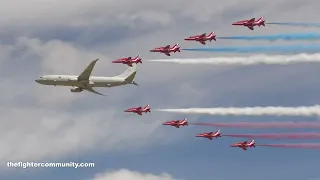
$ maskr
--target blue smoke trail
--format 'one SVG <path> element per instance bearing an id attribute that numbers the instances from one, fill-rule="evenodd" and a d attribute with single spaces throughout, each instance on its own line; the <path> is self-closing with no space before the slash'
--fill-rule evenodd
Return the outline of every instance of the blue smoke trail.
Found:
<path id="1" fill-rule="evenodd" d="M 294 45 L 274 46 L 258 46 L 236 47 L 238 46 L 232 47 L 217 47 L 197 48 L 189 48 L 183 49 L 181 50 L 194 51 L 198 51 L 217 52 L 227 52 L 246 53 L 252 53 L 271 52 L 279 52 L 286 53 L 299 52 L 297 53 L 305 52 L 312 53 L 319 52 L 320 50 L 320 44 L 315 44 L 317 45 Z"/>
<path id="2" fill-rule="evenodd" d="M 308 27 L 320 27 L 320 23 L 301 23 L 303 22 L 297 23 L 283 22 L 284 23 L 276 22 L 272 22 L 268 23 L 264 23 L 266 24 L 279 25 L 297 26 Z"/>
<path id="3" fill-rule="evenodd" d="M 217 37 L 217 38 L 221 39 L 225 39 L 242 40 L 267 40 L 271 41 L 280 40 L 313 40 L 320 39 L 320 34 L 318 33 L 299 33 L 294 34 L 281 34 L 269 35 L 251 36 L 237 36 L 221 37 Z"/>

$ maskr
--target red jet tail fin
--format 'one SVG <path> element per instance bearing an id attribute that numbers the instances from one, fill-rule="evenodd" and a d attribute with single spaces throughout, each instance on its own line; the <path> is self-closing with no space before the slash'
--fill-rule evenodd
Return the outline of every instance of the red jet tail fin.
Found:
<path id="1" fill-rule="evenodd" d="M 253 140 L 251 140 L 248 145 L 251 146 L 255 147 L 255 141 Z"/>
<path id="2" fill-rule="evenodd" d="M 219 134 L 221 134 L 220 130 L 217 130 L 215 134 L 219 136 L 222 136 Z"/>
<path id="3" fill-rule="evenodd" d="M 175 53 L 176 51 L 180 52 L 180 50 L 179 43 L 178 43 L 176 44 L 172 47 L 172 49 Z"/>
<path id="4" fill-rule="evenodd" d="M 140 55 L 138 55 L 133 59 L 135 60 L 140 59 Z"/>
<path id="5" fill-rule="evenodd" d="M 144 111 L 148 112 L 152 112 L 150 110 L 150 106 L 148 105 L 144 107 Z"/>
<path id="6" fill-rule="evenodd" d="M 259 25 L 265 26 L 265 21 L 263 17 L 260 17 L 258 20 Z"/>
<path id="7" fill-rule="evenodd" d="M 183 125 L 187 125 L 188 126 L 187 118 L 186 118 L 182 120 L 181 123 Z"/>
<path id="8" fill-rule="evenodd" d="M 136 63 L 141 63 L 142 65 L 142 61 L 140 55 L 137 55 L 134 59 L 135 62 L 136 60 Z"/>

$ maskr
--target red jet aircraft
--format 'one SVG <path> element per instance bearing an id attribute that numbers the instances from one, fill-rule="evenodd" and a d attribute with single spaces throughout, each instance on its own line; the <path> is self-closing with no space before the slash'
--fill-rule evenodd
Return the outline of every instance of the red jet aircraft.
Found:
<path id="1" fill-rule="evenodd" d="M 187 118 L 186 118 L 182 120 L 174 120 L 163 123 L 163 125 L 170 125 L 175 127 L 178 128 L 181 126 L 188 126 Z"/>
<path id="2" fill-rule="evenodd" d="M 130 108 L 124 111 L 125 112 L 131 112 L 135 113 L 139 115 L 142 115 L 143 111 L 144 113 L 151 112 L 150 107 L 148 104 L 147 107 L 146 105 L 143 109 L 141 106 L 136 108 Z"/>
<path id="3" fill-rule="evenodd" d="M 206 138 L 211 140 L 215 137 L 216 138 L 221 137 L 221 135 L 220 130 L 216 131 L 215 133 L 213 132 L 209 132 L 196 135 L 196 137 L 201 137 Z"/>
<path id="4" fill-rule="evenodd" d="M 263 17 L 260 17 L 256 22 L 255 18 L 253 18 L 249 20 L 244 20 L 233 23 L 232 25 L 239 25 L 248 27 L 250 30 L 254 30 L 254 26 L 259 26 L 257 27 L 264 26 L 265 26 L 265 19 L 264 21 Z"/>
<path id="5" fill-rule="evenodd" d="M 250 147 L 255 147 L 255 143 L 254 140 L 251 140 L 248 144 L 247 141 L 242 142 L 238 142 L 234 144 L 231 145 L 231 147 L 238 147 L 244 149 L 242 150 L 247 150 L 248 147 L 252 148 Z"/>
<path id="6" fill-rule="evenodd" d="M 206 35 L 206 33 L 200 34 L 202 35 L 191 36 L 185 39 L 185 40 L 190 41 L 197 41 L 204 45 L 206 45 L 206 42 L 204 42 L 209 40 L 211 42 L 213 40 L 217 41 L 216 40 L 216 34 L 215 36 L 214 32 L 209 33 L 211 34 Z"/>
<path id="7" fill-rule="evenodd" d="M 180 48 L 178 43 L 176 44 L 172 47 L 170 49 L 170 45 L 169 45 L 162 47 L 157 47 L 152 50 L 149 51 L 151 52 L 158 52 L 166 54 L 168 56 L 170 56 L 171 51 L 172 52 L 176 53 L 174 52 L 180 52 Z"/>
<path id="8" fill-rule="evenodd" d="M 133 60 L 132 57 L 123 58 L 112 61 L 112 63 L 118 63 L 127 64 L 127 65 L 132 67 L 132 64 L 136 63 L 135 64 L 141 63 L 142 65 L 142 61 L 139 54 L 138 56 L 136 56 Z"/>

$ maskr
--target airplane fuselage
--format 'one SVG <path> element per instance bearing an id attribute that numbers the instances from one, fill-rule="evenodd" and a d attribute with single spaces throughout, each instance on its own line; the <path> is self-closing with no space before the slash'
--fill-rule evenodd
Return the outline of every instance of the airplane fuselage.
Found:
<path id="1" fill-rule="evenodd" d="M 36 80 L 35 81 L 40 84 L 45 85 L 64 86 L 88 87 L 112 87 L 128 84 L 130 83 L 126 82 L 124 78 L 116 77 L 105 77 L 91 76 L 90 75 L 89 80 L 86 80 L 78 81 L 78 76 L 70 75 L 48 75 L 40 77 Z"/>

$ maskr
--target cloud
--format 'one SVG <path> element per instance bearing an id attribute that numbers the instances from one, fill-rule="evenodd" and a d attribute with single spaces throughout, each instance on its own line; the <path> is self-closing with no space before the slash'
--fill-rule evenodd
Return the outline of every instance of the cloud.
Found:
<path id="1" fill-rule="evenodd" d="M 97 174 L 91 179 L 89 180 L 120 180 L 124 179 L 129 180 L 177 180 L 170 175 L 166 173 L 164 173 L 157 175 L 149 173 L 143 173 L 126 169 L 119 169 L 121 170 L 113 171 L 105 171 L 107 172 Z"/>
<path id="2" fill-rule="evenodd" d="M 5 84 L 3 88 L 4 96 L 0 96 L 1 101 L 0 110 L 2 117 L 0 129 L 0 145 L 4 148 L 0 149 L 0 159 L 4 161 L 12 161 L 31 160 L 35 161 L 59 158 L 71 155 L 76 151 L 80 153 L 123 150 L 129 148 L 133 149 L 155 142 L 159 145 L 169 143 L 180 137 L 172 135 L 167 128 L 161 128 L 161 122 L 171 119 L 172 116 L 163 114 L 155 116 L 148 114 L 142 117 L 122 112 L 126 108 L 148 104 L 152 107 L 163 104 L 182 104 L 187 102 L 184 95 L 193 94 L 196 88 L 188 86 L 189 81 L 178 84 L 171 82 L 166 82 L 163 78 L 168 77 L 179 79 L 186 79 L 193 76 L 186 71 L 178 75 L 173 71 L 169 71 L 162 77 L 151 72 L 158 68 L 152 65 L 147 68 L 139 65 L 137 77 L 140 87 L 130 85 L 108 89 L 96 89 L 103 92 L 108 91 L 109 96 L 104 98 L 87 92 L 79 93 L 71 93 L 69 88 L 43 86 L 38 84 L 33 80 L 44 74 L 80 74 L 89 62 L 96 58 L 100 58 L 92 75 L 112 76 L 122 73 L 127 67 L 122 65 L 118 66 L 113 65 L 107 55 L 97 51 L 83 49 L 66 42 L 55 40 L 44 42 L 37 38 L 20 37 L 11 45 L 2 45 L 0 49 L 7 58 L 3 60 L 1 68 L 4 75 L 0 79 L 0 83 Z M 155 96 L 153 90 L 144 95 L 133 96 L 136 94 L 148 92 L 148 88 L 158 87 L 159 85 L 164 87 L 159 91 L 174 97 L 171 87 L 179 91 L 179 97 L 163 101 L 163 97 Z M 194 101 L 202 97 L 201 92 L 196 91 L 199 97 L 194 97 Z M 182 91 L 184 87 L 188 87 L 188 91 Z M 12 66 L 13 62 L 21 65 Z M 162 141 L 171 135 L 169 140 Z M 179 78 L 183 73 L 185 77 Z"/>

